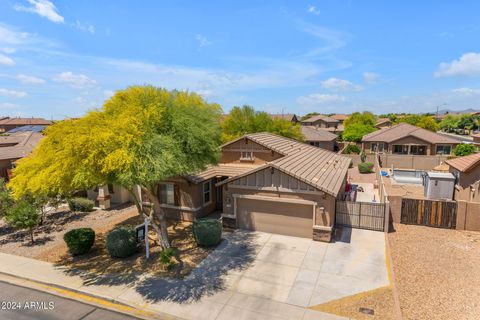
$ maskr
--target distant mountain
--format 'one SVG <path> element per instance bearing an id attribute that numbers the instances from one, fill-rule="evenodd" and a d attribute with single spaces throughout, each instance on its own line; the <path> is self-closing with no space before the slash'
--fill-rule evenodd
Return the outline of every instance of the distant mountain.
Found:
<path id="1" fill-rule="evenodd" d="M 476 109 L 470 108 L 469 109 L 461 110 L 457 110 L 443 109 L 438 111 L 439 115 L 448 114 L 453 114 L 466 113 L 479 112 L 480 110 Z M 430 113 L 436 114 L 436 110 Z"/>

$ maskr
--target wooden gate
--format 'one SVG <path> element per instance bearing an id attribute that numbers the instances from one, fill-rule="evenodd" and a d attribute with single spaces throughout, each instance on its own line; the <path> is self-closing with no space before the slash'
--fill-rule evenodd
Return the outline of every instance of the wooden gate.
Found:
<path id="1" fill-rule="evenodd" d="M 422 225 L 426 226 L 443 228 L 456 229 L 456 221 L 457 203 L 454 201 L 444 201 L 432 200 L 418 199 L 402 198 L 401 223 L 408 224 Z"/>
<path id="2" fill-rule="evenodd" d="M 357 202 L 343 201 L 336 201 L 336 225 L 343 226 L 380 231 L 384 231 L 385 223 L 385 215 L 387 211 L 387 203 L 381 203 Z"/>

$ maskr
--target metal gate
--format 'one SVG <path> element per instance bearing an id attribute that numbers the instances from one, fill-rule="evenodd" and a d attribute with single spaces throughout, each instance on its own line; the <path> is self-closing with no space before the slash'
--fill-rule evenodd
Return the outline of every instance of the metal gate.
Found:
<path id="1" fill-rule="evenodd" d="M 381 203 L 358 202 L 342 201 L 336 200 L 336 225 L 357 228 L 380 231 L 384 231 L 385 225 L 385 217 L 387 210 L 387 203 Z"/>
<path id="2" fill-rule="evenodd" d="M 402 198 L 401 223 L 408 224 L 423 225 L 433 227 L 455 229 L 456 227 L 456 221 L 457 203 L 454 201 L 444 201 L 432 200 L 418 199 Z"/>

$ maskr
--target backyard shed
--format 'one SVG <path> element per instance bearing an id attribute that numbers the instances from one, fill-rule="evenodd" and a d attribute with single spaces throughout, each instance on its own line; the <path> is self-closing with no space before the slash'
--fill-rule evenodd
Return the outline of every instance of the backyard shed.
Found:
<path id="1" fill-rule="evenodd" d="M 454 191 L 455 183 L 455 178 L 452 173 L 434 172 L 427 172 L 424 177 L 424 194 L 427 199 L 433 199 L 452 200 Z"/>

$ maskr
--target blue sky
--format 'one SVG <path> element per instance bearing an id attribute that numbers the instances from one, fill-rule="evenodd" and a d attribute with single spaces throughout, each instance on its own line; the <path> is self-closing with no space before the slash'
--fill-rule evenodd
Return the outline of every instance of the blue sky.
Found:
<path id="1" fill-rule="evenodd" d="M 199 92 L 209 101 L 220 103 L 226 112 L 233 106 L 247 104 L 272 113 L 289 112 L 300 114 L 314 111 L 327 113 L 369 110 L 379 113 L 432 111 L 439 105 L 451 109 L 480 108 L 480 25 L 478 1 L 297 1 L 125 1 L 2 0 L 0 4 L 0 115 L 35 116 L 58 119 L 68 116 L 79 116 L 91 108 L 98 107 L 116 90 L 135 84 L 146 84 Z"/>

